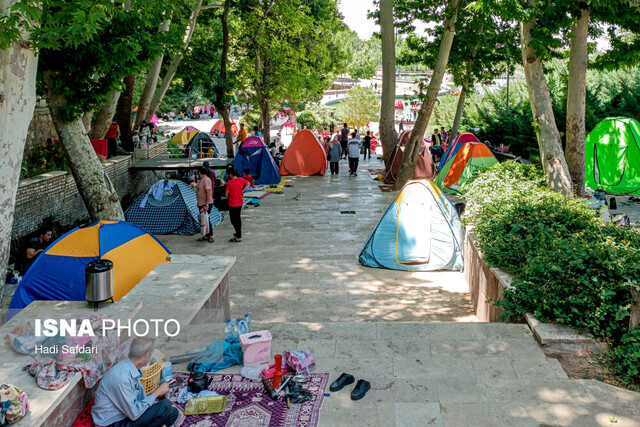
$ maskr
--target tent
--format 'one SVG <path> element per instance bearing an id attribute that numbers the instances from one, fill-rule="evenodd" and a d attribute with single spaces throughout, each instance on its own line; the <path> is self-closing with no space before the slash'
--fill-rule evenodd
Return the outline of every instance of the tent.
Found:
<path id="1" fill-rule="evenodd" d="M 398 143 L 392 152 L 386 165 L 383 177 L 383 182 L 387 184 L 391 184 L 395 183 L 400 166 L 402 162 L 405 147 L 409 140 L 411 135 L 411 131 L 400 133 Z M 413 179 L 432 179 L 435 175 L 435 168 L 427 146 L 423 142 L 416 165 Z"/>
<path id="2" fill-rule="evenodd" d="M 193 235 L 200 232 L 196 194 L 194 189 L 182 181 L 162 180 L 152 185 L 149 190 L 138 198 L 125 212 L 125 217 L 127 221 L 143 228 L 154 235 L 171 234 Z M 215 227 L 223 220 L 217 208 L 213 207 L 210 216 L 211 227 Z"/>
<path id="3" fill-rule="evenodd" d="M 255 178 L 255 184 L 277 184 L 281 181 L 281 176 L 277 166 L 272 156 L 264 142 L 258 137 L 253 136 L 246 139 L 239 149 L 238 153 L 234 159 L 233 164 L 234 167 L 241 175 L 245 169 L 249 169 L 249 174 Z"/>
<path id="4" fill-rule="evenodd" d="M 586 159 L 585 166 L 585 183 L 587 187 L 594 189 L 602 189 L 613 193 L 632 194 L 640 194 L 640 122 L 630 118 L 616 117 L 618 118 L 608 118 L 599 123 L 591 132 L 586 139 L 585 155 Z"/>
<path id="5" fill-rule="evenodd" d="M 448 147 L 440 161 L 437 169 L 438 173 L 440 172 L 448 160 L 452 158 L 463 145 L 470 142 L 480 142 L 475 135 L 471 133 L 466 132 L 464 133 L 459 133 L 454 140 Z"/>
<path id="6" fill-rule="evenodd" d="M 488 168 L 498 163 L 497 159 L 485 144 L 478 142 L 464 143 L 453 157 L 449 159 L 442 169 L 435 178 L 434 182 L 439 188 L 448 193 L 453 194 L 457 194 L 460 186 L 464 185 L 473 175 L 476 170 Z"/>
<path id="7" fill-rule="evenodd" d="M 182 130 L 174 135 L 171 140 L 171 142 L 179 146 L 183 146 L 193 138 L 199 131 L 198 129 L 192 126 L 187 126 Z"/>
<path id="8" fill-rule="evenodd" d="M 462 253 L 462 228 L 457 212 L 445 195 L 430 180 L 409 180 L 398 194 L 387 210 L 370 236 L 359 256 L 359 261 L 364 266 L 397 270 L 416 271 L 430 271 L 442 269 L 460 270 L 463 264 Z"/>
<path id="9" fill-rule="evenodd" d="M 159 120 L 158 116 L 155 114 L 154 113 L 150 121 L 150 122 L 154 124 L 157 124 Z"/>
<path id="10" fill-rule="evenodd" d="M 222 118 L 220 118 L 213 126 L 211 129 L 210 133 L 214 133 L 214 131 L 217 131 L 224 135 L 226 133 L 224 122 Z M 238 128 L 234 122 L 234 121 L 230 119 L 231 121 L 231 125 L 232 133 L 234 137 L 238 135 Z"/>
<path id="11" fill-rule="evenodd" d="M 114 300 L 119 300 L 125 295 L 142 279 L 160 263 L 168 263 L 167 257 L 171 253 L 158 239 L 140 227 L 124 221 L 100 221 L 89 225 L 76 228 L 61 236 L 39 255 L 27 272 L 15 292 L 9 306 L 7 320 L 32 302 L 38 300 L 85 301 L 85 267 L 89 262 L 100 259 L 106 259 L 113 262 L 113 280 Z"/>
<path id="12" fill-rule="evenodd" d="M 324 175 L 328 165 L 326 153 L 324 148 L 320 142 L 310 130 L 306 129 L 299 131 L 285 152 L 280 165 L 280 173 L 282 176 L 293 175 L 301 175 L 305 176 L 312 175 Z"/>
<path id="13" fill-rule="evenodd" d="M 209 150 L 212 149 L 213 153 L 212 157 L 219 157 L 220 154 L 215 144 L 209 135 L 203 132 L 198 132 L 193 134 L 190 139 L 183 148 L 183 153 L 187 154 L 187 158 L 190 154 L 192 158 L 196 158 L 199 152 L 203 153 L 205 157 L 210 157 Z"/>

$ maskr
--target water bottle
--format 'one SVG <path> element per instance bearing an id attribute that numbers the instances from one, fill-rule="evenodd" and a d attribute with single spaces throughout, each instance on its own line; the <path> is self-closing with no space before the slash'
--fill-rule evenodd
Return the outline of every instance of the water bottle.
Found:
<path id="1" fill-rule="evenodd" d="M 248 332 L 247 327 L 244 321 L 240 321 L 240 323 L 238 329 L 239 335 L 245 334 Z"/>
<path id="2" fill-rule="evenodd" d="M 235 324 L 235 335 L 236 339 L 239 339 L 239 335 L 241 334 L 240 329 L 240 324 L 242 320 L 239 318 L 237 318 Z"/>
<path id="3" fill-rule="evenodd" d="M 249 314 L 245 314 L 245 318 L 244 321 L 247 328 L 247 333 L 253 332 L 252 331 L 251 320 L 249 316 Z"/>
<path id="4" fill-rule="evenodd" d="M 225 324 L 224 333 L 224 337 L 225 341 L 228 341 L 233 339 L 235 335 L 234 334 L 234 328 L 231 319 L 228 319 L 227 323 Z"/>

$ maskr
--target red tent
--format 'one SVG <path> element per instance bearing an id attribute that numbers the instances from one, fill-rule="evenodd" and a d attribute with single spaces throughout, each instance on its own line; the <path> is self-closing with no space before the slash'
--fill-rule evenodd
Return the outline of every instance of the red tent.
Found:
<path id="1" fill-rule="evenodd" d="M 211 129 L 210 133 L 214 133 L 216 130 L 221 133 L 223 134 L 226 132 L 224 122 L 222 118 L 215 123 Z M 231 119 L 231 125 L 233 137 L 238 135 L 238 129 L 235 123 Z"/>
<path id="2" fill-rule="evenodd" d="M 293 175 L 300 175 L 304 176 L 313 175 L 324 175 L 328 166 L 326 156 L 326 152 L 322 144 L 310 130 L 306 129 L 299 131 L 285 152 L 280 167 L 280 173 L 282 176 Z"/>
<path id="3" fill-rule="evenodd" d="M 398 142 L 391 154 L 387 163 L 383 177 L 383 182 L 387 184 L 391 184 L 395 183 L 400 166 L 402 162 L 405 147 L 409 140 L 411 135 L 411 131 L 400 133 Z M 435 167 L 427 145 L 423 142 L 417 161 L 413 178 L 416 179 L 433 179 L 435 175 Z"/>

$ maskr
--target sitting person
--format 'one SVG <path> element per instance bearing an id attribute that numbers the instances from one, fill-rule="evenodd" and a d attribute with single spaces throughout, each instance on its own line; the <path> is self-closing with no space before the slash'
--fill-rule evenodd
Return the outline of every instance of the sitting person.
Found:
<path id="1" fill-rule="evenodd" d="M 129 352 L 129 357 L 109 369 L 102 379 L 95 393 L 95 403 L 91 410 L 94 423 L 99 427 L 125 427 L 150 426 L 154 427 L 171 426 L 176 422 L 179 414 L 168 399 L 156 401 L 156 399 L 168 393 L 170 388 L 167 383 L 160 384 L 149 396 L 145 395 L 144 389 L 140 381 L 141 374 L 140 369 L 150 362 L 154 349 L 154 341 L 144 337 L 137 337 L 132 341 Z"/>
<path id="2" fill-rule="evenodd" d="M 223 184 L 226 185 L 226 184 L 230 178 L 229 177 L 228 175 L 229 171 L 234 169 L 233 165 L 232 164 L 228 164 L 224 172 L 222 174 L 221 179 Z"/>
<path id="3" fill-rule="evenodd" d="M 24 275 L 38 257 L 50 244 L 53 236 L 53 230 L 51 226 L 43 226 L 38 234 L 30 239 L 26 247 L 25 257 L 20 267 L 20 274 Z"/>
<path id="4" fill-rule="evenodd" d="M 248 169 L 244 169 L 244 174 L 243 178 L 247 181 L 248 181 L 252 189 L 253 188 L 255 187 L 254 182 L 254 178 L 249 174 L 250 170 L 247 168 Z"/>
<path id="5" fill-rule="evenodd" d="M 213 194 L 213 201 L 214 205 L 219 211 L 228 210 L 228 199 L 225 194 L 226 189 L 226 185 L 223 185 L 220 179 L 215 179 L 214 183 Z"/>

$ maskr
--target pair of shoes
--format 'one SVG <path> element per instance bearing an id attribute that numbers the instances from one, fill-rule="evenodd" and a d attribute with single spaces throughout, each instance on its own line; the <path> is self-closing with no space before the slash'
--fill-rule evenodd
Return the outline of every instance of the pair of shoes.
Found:
<path id="1" fill-rule="evenodd" d="M 233 237 L 233 238 L 228 241 L 231 242 L 242 242 L 242 239 L 238 239 L 237 237 Z"/>
<path id="2" fill-rule="evenodd" d="M 369 382 L 360 378 L 351 393 L 351 399 L 355 401 L 364 398 L 367 392 L 371 387 Z M 342 373 L 338 379 L 333 382 L 330 386 L 330 391 L 335 392 L 339 391 L 346 386 L 353 383 L 356 379 L 351 375 L 346 373 Z"/>

